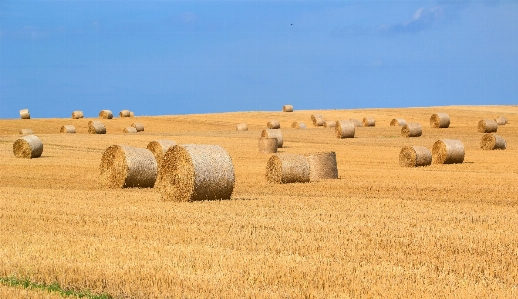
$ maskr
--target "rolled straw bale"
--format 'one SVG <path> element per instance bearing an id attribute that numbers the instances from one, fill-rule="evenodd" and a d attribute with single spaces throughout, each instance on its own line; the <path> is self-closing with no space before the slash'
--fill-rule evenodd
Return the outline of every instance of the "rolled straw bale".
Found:
<path id="1" fill-rule="evenodd" d="M 309 164 L 310 172 L 309 176 L 310 182 L 316 181 L 324 179 L 338 179 L 338 172 L 335 152 L 321 152 L 317 153 L 306 154 L 306 157 Z"/>
<path id="2" fill-rule="evenodd" d="M 23 136 L 29 135 L 33 135 L 34 134 L 32 130 L 33 129 L 21 129 L 19 133 Z"/>
<path id="3" fill-rule="evenodd" d="M 356 119 L 349 119 L 349 121 L 353 123 L 355 127 L 361 127 L 363 126 L 362 122 Z"/>
<path id="4" fill-rule="evenodd" d="M 28 135 L 20 138 L 15 141 L 13 145 L 13 152 L 16 158 L 26 158 L 30 159 L 33 158 L 37 158 L 41 156 L 43 151 L 43 144 L 41 140 L 37 136 L 33 135 Z"/>
<path id="5" fill-rule="evenodd" d="M 402 126 L 406 124 L 406 121 L 403 119 L 397 118 L 399 119 L 392 119 L 391 123 L 390 121 L 390 126 Z"/>
<path id="6" fill-rule="evenodd" d="M 371 117 L 364 117 L 362 123 L 364 127 L 370 127 L 375 126 L 375 119 Z"/>
<path id="7" fill-rule="evenodd" d="M 335 131 L 337 138 L 354 138 L 355 130 L 355 126 L 353 122 L 345 120 L 340 120 L 342 121 L 337 121 L 335 127 Z"/>
<path id="8" fill-rule="evenodd" d="M 507 124 L 508 120 L 505 116 L 500 116 L 496 118 L 495 121 L 496 121 L 498 125 L 503 125 Z"/>
<path id="9" fill-rule="evenodd" d="M 158 167 L 160 168 L 163 158 L 166 152 L 172 147 L 177 144 L 175 141 L 169 140 L 155 140 L 157 141 L 152 141 L 147 145 L 147 149 L 151 151 L 155 157 L 155 159 L 157 162 Z"/>
<path id="10" fill-rule="evenodd" d="M 129 112 L 129 117 L 134 117 L 134 112 L 132 111 Z"/>
<path id="11" fill-rule="evenodd" d="M 323 126 L 324 124 L 324 120 L 322 116 L 323 115 L 317 114 L 313 114 L 315 115 L 311 115 L 311 119 L 314 126 Z"/>
<path id="12" fill-rule="evenodd" d="M 323 126 L 326 128 L 335 128 L 336 126 L 336 121 L 325 121 Z"/>
<path id="13" fill-rule="evenodd" d="M 492 120 L 484 119 L 485 120 L 480 120 L 478 124 L 478 132 L 483 133 L 492 133 L 497 132 L 498 125 L 496 120 Z"/>
<path id="14" fill-rule="evenodd" d="M 502 149 L 502 150 L 506 149 L 506 142 L 504 138 L 500 136 L 495 134 L 491 134 L 487 133 L 482 136 L 480 144 L 480 147 L 485 150 L 489 150 Z"/>
<path id="15" fill-rule="evenodd" d="M 258 142 L 258 146 L 260 154 L 261 153 L 265 153 L 269 154 L 278 152 L 277 151 L 278 145 L 278 139 L 274 137 L 261 137 Z"/>
<path id="16" fill-rule="evenodd" d="M 121 110 L 119 113 L 119 117 L 130 117 L 130 111 L 128 110 Z"/>
<path id="17" fill-rule="evenodd" d="M 266 170 L 266 178 L 269 183 L 304 183 L 310 181 L 310 168 L 309 163 L 305 156 L 294 154 L 283 153 L 279 154 L 275 154 L 270 157 L 267 163 Z"/>
<path id="18" fill-rule="evenodd" d="M 278 148 L 282 148 L 283 144 L 283 140 L 282 133 L 280 129 L 264 129 L 261 134 L 261 137 L 272 137 L 277 138 L 277 146 Z"/>
<path id="19" fill-rule="evenodd" d="M 123 129 L 123 133 L 136 133 L 138 132 L 136 128 L 134 127 L 126 127 Z"/>
<path id="20" fill-rule="evenodd" d="M 241 124 L 237 124 L 236 127 L 236 131 L 248 131 L 248 127 L 246 123 L 239 123 Z"/>
<path id="21" fill-rule="evenodd" d="M 270 120 L 267 124 L 267 128 L 270 129 L 280 129 L 280 121 L 276 120 Z"/>
<path id="22" fill-rule="evenodd" d="M 442 139 L 435 142 L 432 149 L 433 163 L 438 164 L 447 164 L 462 163 L 465 155 L 465 151 L 463 143 L 459 140 L 446 139 Z"/>
<path id="23" fill-rule="evenodd" d="M 225 149 L 217 145 L 176 145 L 169 149 L 164 156 L 162 167 L 160 169 L 158 188 L 164 201 L 188 201 L 230 199 L 235 183 L 235 177 L 232 159 Z"/>
<path id="24" fill-rule="evenodd" d="M 405 167 L 415 167 L 431 165 L 432 161 L 432 155 L 431 151 L 427 148 L 422 146 L 404 146 L 401 150 L 399 156 L 399 162 L 400 166 Z"/>
<path id="25" fill-rule="evenodd" d="M 293 112 L 293 106 L 291 105 L 284 105 L 283 108 L 283 112 Z"/>
<path id="26" fill-rule="evenodd" d="M 61 133 L 76 133 L 76 128 L 72 125 L 65 125 L 61 127 L 60 132 Z"/>
<path id="27" fill-rule="evenodd" d="M 420 124 L 418 123 L 410 123 L 403 125 L 401 129 L 401 135 L 404 137 L 418 137 L 422 135 L 422 128 Z"/>
<path id="28" fill-rule="evenodd" d="M 100 166 L 100 182 L 103 187 L 110 188 L 126 188 L 131 187 L 150 188 L 154 186 L 157 175 L 157 164 L 154 155 L 147 149 L 121 145 L 112 145 L 105 150 L 102 156 Z"/>
<path id="29" fill-rule="evenodd" d="M 20 111 L 20 118 L 23 119 L 30 119 L 30 114 L 28 109 L 23 109 L 21 110 Z"/>
<path id="30" fill-rule="evenodd" d="M 448 128 L 450 124 L 450 118 L 448 114 L 444 113 L 435 113 L 437 114 L 433 114 L 430 119 L 430 126 L 433 128 Z"/>
<path id="31" fill-rule="evenodd" d="M 144 131 L 144 125 L 141 123 L 140 123 L 135 122 L 130 125 L 135 128 L 137 131 L 138 132 Z"/>
<path id="32" fill-rule="evenodd" d="M 113 117 L 113 113 L 109 110 L 101 110 L 99 114 L 99 118 L 106 119 L 112 119 Z"/>
<path id="33" fill-rule="evenodd" d="M 292 128 L 301 129 L 306 129 L 306 124 L 303 122 L 293 122 L 291 126 Z"/>
<path id="34" fill-rule="evenodd" d="M 73 111 L 72 114 L 72 119 L 77 119 L 84 118 L 84 116 L 83 111 Z"/>
<path id="35" fill-rule="evenodd" d="M 92 134 L 106 134 L 106 128 L 104 125 L 104 124 L 99 121 L 89 121 L 88 124 L 88 132 Z"/>

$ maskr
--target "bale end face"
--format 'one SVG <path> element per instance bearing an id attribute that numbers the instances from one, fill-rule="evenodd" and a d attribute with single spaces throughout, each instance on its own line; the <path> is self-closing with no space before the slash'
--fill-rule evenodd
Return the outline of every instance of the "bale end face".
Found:
<path id="1" fill-rule="evenodd" d="M 37 158 L 41 156 L 43 151 L 43 144 L 41 140 L 37 136 L 33 135 L 28 135 L 23 137 L 16 140 L 13 145 L 13 152 L 16 158 L 25 158 L 29 159 L 33 158 Z"/>
<path id="2" fill-rule="evenodd" d="M 443 139 L 435 142 L 432 149 L 433 163 L 436 164 L 450 164 L 463 163 L 465 154 L 464 144 L 459 140 Z"/>

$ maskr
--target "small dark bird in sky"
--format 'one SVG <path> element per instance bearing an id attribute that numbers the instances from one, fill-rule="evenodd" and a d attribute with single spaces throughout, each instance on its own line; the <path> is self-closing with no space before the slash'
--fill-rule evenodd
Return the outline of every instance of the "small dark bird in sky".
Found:
<path id="1" fill-rule="evenodd" d="M 292 23 L 291 25 L 293 25 Z"/>

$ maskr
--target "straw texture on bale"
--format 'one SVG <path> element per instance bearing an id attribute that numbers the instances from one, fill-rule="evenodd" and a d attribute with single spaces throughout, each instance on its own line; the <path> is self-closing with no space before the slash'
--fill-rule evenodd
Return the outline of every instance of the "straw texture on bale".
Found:
<path id="1" fill-rule="evenodd" d="M 276 120 L 270 120 L 267 124 L 267 128 L 270 129 L 279 129 L 280 127 L 280 121 Z"/>
<path id="2" fill-rule="evenodd" d="M 32 130 L 33 129 L 21 129 L 19 133 L 23 136 L 29 135 L 33 135 L 34 134 Z"/>
<path id="3" fill-rule="evenodd" d="M 293 122 L 291 126 L 292 128 L 301 129 L 306 129 L 306 124 L 303 122 Z"/>
<path id="4" fill-rule="evenodd" d="M 99 114 L 99 118 L 104 119 L 112 119 L 113 117 L 113 113 L 109 110 L 101 110 Z"/>
<path id="5" fill-rule="evenodd" d="M 28 109 L 23 109 L 21 110 L 20 111 L 20 118 L 23 119 L 30 119 L 30 114 Z"/>
<path id="6" fill-rule="evenodd" d="M 436 164 L 448 164 L 461 163 L 464 161 L 465 151 L 463 143 L 459 140 L 446 139 L 442 139 L 435 142 L 432 149 L 433 163 Z"/>
<path id="7" fill-rule="evenodd" d="M 361 127 L 363 126 L 362 122 L 356 119 L 349 119 L 349 121 L 353 123 L 355 127 Z"/>
<path id="8" fill-rule="evenodd" d="M 401 135 L 404 137 L 418 137 L 422 135 L 422 128 L 420 124 L 418 123 L 410 123 L 403 125 L 401 129 Z"/>
<path id="9" fill-rule="evenodd" d="M 335 128 L 336 126 L 336 121 L 325 121 L 323 126 L 326 128 Z"/>
<path id="10" fill-rule="evenodd" d="M 285 153 L 275 154 L 270 157 L 267 163 L 266 170 L 266 178 L 268 182 L 281 184 L 286 183 L 302 183 L 309 182 L 310 178 L 310 169 L 308 161 L 305 156 L 301 155 Z"/>
<path id="11" fill-rule="evenodd" d="M 336 137 L 341 139 L 344 138 L 354 138 L 355 130 L 355 126 L 353 122 L 345 120 L 341 120 L 336 122 L 335 129 Z"/>
<path id="12" fill-rule="evenodd" d="M 88 132 L 92 134 L 106 134 L 106 128 L 104 125 L 104 124 L 99 121 L 89 121 L 88 124 Z"/>
<path id="13" fill-rule="evenodd" d="M 138 131 L 136 132 L 140 132 L 144 131 L 144 125 L 141 123 L 139 123 L 135 122 L 130 125 L 133 127 Z"/>
<path id="14" fill-rule="evenodd" d="M 147 149 L 121 145 L 112 145 L 105 150 L 102 156 L 100 166 L 100 182 L 103 187 L 108 188 L 128 188 L 133 187 L 146 188 L 150 188 L 154 186 L 158 170 L 156 161 L 154 155 Z"/>
<path id="15" fill-rule="evenodd" d="M 492 133 L 497 132 L 498 126 L 497 121 L 493 120 L 483 119 L 485 120 L 480 120 L 478 124 L 478 132 L 483 133 Z"/>
<path id="16" fill-rule="evenodd" d="M 123 130 L 124 133 L 136 133 L 138 132 L 136 128 L 134 127 L 125 127 Z"/>
<path id="17" fill-rule="evenodd" d="M 503 125 L 507 124 L 508 120 L 505 116 L 500 116 L 496 118 L 495 121 L 496 121 L 498 125 Z"/>
<path id="18" fill-rule="evenodd" d="M 323 115 L 315 114 L 313 115 L 311 115 L 311 119 L 314 126 L 323 126 L 324 124 L 324 120 L 322 116 Z"/>
<path id="19" fill-rule="evenodd" d="M 278 145 L 278 139 L 274 137 L 262 137 L 258 139 L 258 144 L 259 152 L 261 153 L 265 153 L 269 154 L 278 152 L 277 151 Z"/>
<path id="20" fill-rule="evenodd" d="M 41 156 L 43 151 L 43 144 L 41 140 L 37 136 L 33 135 L 28 135 L 20 138 L 15 141 L 13 145 L 13 152 L 16 158 L 26 158 L 30 159 L 33 158 L 37 158 Z"/>
<path id="21" fill-rule="evenodd" d="M 404 146 L 401 150 L 399 156 L 399 162 L 400 166 L 405 167 L 415 167 L 431 165 L 432 161 L 432 155 L 431 151 L 427 148 L 422 146 Z"/>
<path id="22" fill-rule="evenodd" d="M 129 117 L 134 117 L 134 112 L 132 111 L 129 112 Z"/>
<path id="23" fill-rule="evenodd" d="M 282 148 L 283 144 L 283 140 L 282 133 L 280 129 L 264 129 L 262 132 L 261 137 L 270 137 L 277 138 L 277 146 L 278 148 Z"/>
<path id="24" fill-rule="evenodd" d="M 76 128 L 72 125 L 65 125 L 60 128 L 60 133 L 76 133 Z"/>
<path id="25" fill-rule="evenodd" d="M 158 166 L 160 168 L 164 156 L 167 151 L 168 150 L 172 147 L 177 144 L 175 141 L 169 140 L 155 140 L 157 141 L 152 141 L 147 145 L 147 149 L 151 151 L 154 156 Z"/>
<path id="26" fill-rule="evenodd" d="M 239 123 L 241 124 L 237 124 L 236 127 L 236 131 L 248 131 L 248 127 L 246 123 Z"/>
<path id="27" fill-rule="evenodd" d="M 310 170 L 309 178 L 311 182 L 326 179 L 338 179 L 338 173 L 336 157 L 336 152 L 320 152 L 318 153 L 312 153 L 306 155 Z"/>
<path id="28" fill-rule="evenodd" d="M 84 116 L 83 111 L 73 111 L 72 114 L 72 119 L 77 119 L 84 118 Z"/>
<path id="29" fill-rule="evenodd" d="M 284 105 L 283 108 L 283 110 L 281 111 L 286 112 L 293 112 L 293 106 L 291 105 Z"/>
<path id="30" fill-rule="evenodd" d="M 480 146 L 482 149 L 487 150 L 494 150 L 499 149 L 503 150 L 506 149 L 506 142 L 504 138 L 498 135 L 494 134 L 491 134 L 487 133 L 489 134 L 484 134 L 481 139 Z"/>
<path id="31" fill-rule="evenodd" d="M 391 123 L 390 121 L 390 126 L 402 126 L 406 124 L 406 121 L 403 119 L 399 119 L 400 118 L 396 119 L 392 119 Z"/>
<path id="32" fill-rule="evenodd" d="M 433 128 L 448 128 L 450 124 L 450 118 L 448 114 L 444 113 L 435 113 L 437 114 L 433 114 L 430 119 L 430 126 Z"/>
<path id="33" fill-rule="evenodd" d="M 363 117 L 363 121 L 362 123 L 364 127 L 370 127 L 375 126 L 375 119 L 371 117 L 365 117 L 364 119 Z"/>
<path id="34" fill-rule="evenodd" d="M 217 145 L 175 145 L 167 151 L 164 157 L 162 166 L 159 171 L 158 188 L 161 194 L 162 199 L 168 201 L 181 201 L 179 202 L 206 200 L 230 199 L 234 188 L 235 180 L 234 168 L 232 160 L 230 156 L 225 149 Z"/>
<path id="35" fill-rule="evenodd" d="M 121 110 L 119 113 L 119 117 L 130 117 L 130 111 L 128 110 Z"/>

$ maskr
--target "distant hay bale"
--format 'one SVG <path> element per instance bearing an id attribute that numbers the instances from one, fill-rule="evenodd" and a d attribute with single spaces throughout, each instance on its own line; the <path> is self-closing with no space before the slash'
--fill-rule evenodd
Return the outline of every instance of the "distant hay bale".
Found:
<path id="1" fill-rule="evenodd" d="M 404 146 L 401 150 L 399 156 L 399 162 L 400 166 L 405 167 L 415 167 L 431 165 L 432 161 L 432 155 L 431 151 L 427 148 L 422 146 Z"/>
<path id="2" fill-rule="evenodd" d="M 76 133 L 76 128 L 72 125 L 65 125 L 60 128 L 60 133 Z"/>
<path id="3" fill-rule="evenodd" d="M 283 140 L 282 133 L 280 129 L 264 129 L 261 134 L 261 137 L 272 137 L 277 138 L 277 146 L 278 148 L 282 148 L 283 144 Z"/>
<path id="4" fill-rule="evenodd" d="M 182 202 L 189 201 L 230 199 L 234 188 L 235 178 L 233 163 L 231 158 L 225 149 L 217 145 L 196 145 L 190 144 L 181 146 L 176 145 L 169 149 L 166 153 L 164 157 L 162 166 L 159 172 L 159 181 L 158 188 L 161 194 L 162 199 L 166 201 L 178 201 Z"/>
<path id="5" fill-rule="evenodd" d="M 99 114 L 99 118 L 104 119 L 112 119 L 113 117 L 113 113 L 109 110 L 101 110 Z"/>
<path id="6" fill-rule="evenodd" d="M 239 123 L 241 124 L 237 124 L 236 127 L 236 131 L 248 131 L 248 127 L 246 123 Z"/>
<path id="7" fill-rule="evenodd" d="M 495 121 L 496 121 L 498 125 L 504 125 L 508 123 L 508 119 L 504 116 L 500 116 L 496 118 Z"/>
<path id="8" fill-rule="evenodd" d="M 130 117 L 130 111 L 128 110 L 121 110 L 119 113 L 119 117 Z"/>
<path id="9" fill-rule="evenodd" d="M 20 118 L 23 119 L 30 119 L 30 114 L 28 109 L 23 109 L 21 110 L 20 111 Z"/>
<path id="10" fill-rule="evenodd" d="M 391 120 L 393 121 L 390 122 L 390 126 L 402 126 L 406 124 L 406 121 L 403 119 L 398 118 L 396 119 L 397 118 Z"/>
<path id="11" fill-rule="evenodd" d="M 154 186 L 157 174 L 157 164 L 154 155 L 147 149 L 121 145 L 112 145 L 105 150 L 102 156 L 100 166 L 100 182 L 103 187 L 108 188 L 129 188 L 133 187 L 146 188 L 150 188 Z"/>
<path id="12" fill-rule="evenodd" d="M 355 130 L 355 126 L 353 122 L 345 120 L 340 120 L 342 121 L 337 121 L 335 127 L 335 131 L 337 138 L 343 139 L 344 138 L 354 138 Z"/>
<path id="13" fill-rule="evenodd" d="M 281 111 L 286 112 L 293 112 L 293 106 L 291 105 L 284 105 L 283 108 L 283 110 Z"/>
<path id="14" fill-rule="evenodd" d="M 404 137 L 418 137 L 422 135 L 422 128 L 420 124 L 418 123 L 410 123 L 403 125 L 401 129 L 401 135 Z"/>
<path id="15" fill-rule="evenodd" d="M 123 129 L 123 133 L 136 133 L 138 132 L 136 128 L 134 127 L 126 127 Z"/>
<path id="16" fill-rule="evenodd" d="M 32 130 L 33 129 L 22 129 L 19 131 L 20 135 L 24 136 L 28 135 L 32 135 L 34 134 Z"/>
<path id="17" fill-rule="evenodd" d="M 134 112 L 132 111 L 129 112 L 129 117 L 134 117 Z"/>
<path id="18" fill-rule="evenodd" d="M 266 170 L 266 178 L 268 182 L 281 184 L 286 183 L 304 183 L 310 181 L 310 168 L 309 163 L 305 156 L 301 155 L 285 153 L 275 154 L 270 157 L 267 163 Z"/>
<path id="19" fill-rule="evenodd" d="M 73 111 L 72 114 L 72 119 L 77 119 L 84 118 L 84 116 L 83 111 Z"/>
<path id="20" fill-rule="evenodd" d="M 267 128 L 270 129 L 280 129 L 280 121 L 276 120 L 270 120 L 267 124 Z"/>
<path id="21" fill-rule="evenodd" d="M 336 121 L 325 121 L 323 126 L 326 128 L 335 128 L 336 126 Z"/>
<path id="22" fill-rule="evenodd" d="M 353 123 L 355 127 L 361 127 L 363 126 L 362 122 L 356 119 L 349 119 L 349 121 Z"/>
<path id="23" fill-rule="evenodd" d="M 43 144 L 41 140 L 37 136 L 33 135 L 28 135 L 20 138 L 15 141 L 13 145 L 13 152 L 16 158 L 26 158 L 30 159 L 33 158 L 37 158 L 41 156 L 43 151 Z"/>
<path id="24" fill-rule="evenodd" d="M 104 125 L 104 124 L 99 121 L 89 121 L 88 124 L 88 132 L 92 134 L 106 134 L 106 128 Z"/>
<path id="25" fill-rule="evenodd" d="M 130 125 L 133 127 L 138 131 L 136 132 L 140 132 L 144 131 L 144 125 L 141 123 L 139 123 L 135 122 Z"/>
<path id="26" fill-rule="evenodd" d="M 448 114 L 444 113 L 435 113 L 437 114 L 433 114 L 430 119 L 430 126 L 433 128 L 448 128 L 450 124 L 450 118 Z"/>
<path id="27" fill-rule="evenodd" d="M 160 168 L 164 156 L 167 151 L 168 150 L 172 147 L 177 144 L 175 141 L 169 140 L 155 140 L 157 141 L 152 141 L 147 145 L 147 149 L 151 151 L 155 157 L 155 159 L 157 162 L 158 167 Z"/>
<path id="28" fill-rule="evenodd" d="M 484 119 L 485 120 L 480 120 L 478 124 L 478 132 L 483 133 L 492 133 L 497 132 L 498 126 L 498 125 L 496 120 L 492 120 Z"/>
<path id="29" fill-rule="evenodd" d="M 310 182 L 326 179 L 338 179 L 338 173 L 336 157 L 336 152 L 320 152 L 316 153 L 307 154 L 306 157 L 309 164 L 310 171 L 309 178 Z"/>
<path id="30" fill-rule="evenodd" d="M 491 134 L 487 133 L 489 134 L 484 134 L 481 139 L 480 146 L 482 149 L 487 150 L 495 150 L 499 149 L 503 150 L 506 149 L 506 142 L 504 138 L 498 135 L 494 134 Z"/>
<path id="31" fill-rule="evenodd" d="M 465 151 L 463 143 L 459 140 L 446 139 L 442 139 L 435 142 L 432 149 L 433 163 L 436 164 L 448 164 L 461 163 L 464 161 Z"/>
<path id="32" fill-rule="evenodd" d="M 375 126 L 375 119 L 371 117 L 364 117 L 362 123 L 364 127 L 370 127 Z"/>
<path id="33" fill-rule="evenodd" d="M 293 122 L 291 126 L 292 128 L 299 129 L 306 129 L 306 124 L 303 122 Z"/>
<path id="34" fill-rule="evenodd" d="M 313 114 L 315 115 L 311 115 L 311 119 L 314 126 L 323 126 L 324 124 L 324 118 L 319 114 Z"/>
<path id="35" fill-rule="evenodd" d="M 258 144 L 259 152 L 261 153 L 265 153 L 269 154 L 278 152 L 277 151 L 278 145 L 278 139 L 274 137 L 262 137 L 258 139 Z"/>

